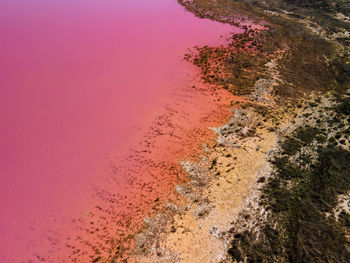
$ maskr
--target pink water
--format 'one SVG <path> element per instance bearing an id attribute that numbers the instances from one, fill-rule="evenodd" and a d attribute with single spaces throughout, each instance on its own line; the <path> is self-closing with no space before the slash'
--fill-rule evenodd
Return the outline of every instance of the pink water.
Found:
<path id="1" fill-rule="evenodd" d="M 33 258 L 34 248 L 62 244 L 51 240 L 58 235 L 52 225 L 62 230 L 72 218 L 82 218 L 91 211 L 90 206 L 95 206 L 96 189 L 101 192 L 101 181 L 108 181 L 109 174 L 106 170 L 116 156 L 126 156 L 130 145 L 137 144 L 137 139 L 157 114 L 164 111 L 164 105 L 184 99 L 179 92 L 195 74 L 195 69 L 181 60 L 187 48 L 197 45 L 216 44 L 220 41 L 219 36 L 233 30 L 229 26 L 195 18 L 192 14 L 186 13 L 176 0 L 124 0 L 1 0 L 0 5 L 0 220 L 0 259 L 4 262 L 19 262 L 30 258 L 35 262 L 45 254 Z M 200 114 L 192 114 L 199 120 L 210 113 L 208 101 Z M 109 192 L 128 191 L 124 184 L 118 184 L 121 189 L 111 188 Z M 189 97 L 204 100 L 206 92 Z M 187 103 L 189 111 L 197 110 L 191 101 Z M 191 123 L 191 119 L 173 118 L 179 122 Z M 50 262 L 55 262 L 55 252 L 51 252 Z M 112 180 L 123 181 L 121 174 Z M 191 129 L 195 127 L 196 120 L 192 122 Z M 193 113 L 184 111 L 183 116 Z M 162 145 L 168 145 L 163 139 Z M 188 108 L 180 106 L 179 110 Z"/>

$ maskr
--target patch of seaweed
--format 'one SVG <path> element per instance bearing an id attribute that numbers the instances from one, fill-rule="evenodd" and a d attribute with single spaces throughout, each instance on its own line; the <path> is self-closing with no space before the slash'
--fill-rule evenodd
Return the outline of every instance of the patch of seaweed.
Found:
<path id="1" fill-rule="evenodd" d="M 243 34 L 233 35 L 228 46 L 212 47 L 206 46 L 200 47 L 196 47 L 195 51 L 185 55 L 185 59 L 190 61 L 201 69 L 202 79 L 206 82 L 227 90 L 236 95 L 243 95 L 250 94 L 253 90 L 254 83 L 262 76 L 263 66 L 268 60 L 269 55 L 261 49 L 263 40 L 264 33 L 258 31 L 250 30 Z"/>

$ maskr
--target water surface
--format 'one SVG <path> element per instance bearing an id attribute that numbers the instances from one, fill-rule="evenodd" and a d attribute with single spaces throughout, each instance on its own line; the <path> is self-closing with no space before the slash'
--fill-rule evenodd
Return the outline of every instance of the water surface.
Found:
<path id="1" fill-rule="evenodd" d="M 57 233 L 51 226 L 69 222 L 73 218 L 85 217 L 96 204 L 96 189 L 101 190 L 101 181 L 108 181 L 111 164 L 115 155 L 127 156 L 130 146 L 136 144 L 140 134 L 164 108 L 177 100 L 186 101 L 189 107 L 178 106 L 178 112 L 184 111 L 171 120 L 194 128 L 204 116 L 210 112 L 210 103 L 193 105 L 193 101 L 203 100 L 208 94 L 204 93 L 182 97 L 179 93 L 197 71 L 181 60 L 187 48 L 197 45 L 214 44 L 221 40 L 219 36 L 233 30 L 229 26 L 199 19 L 188 13 L 174 0 L 133 1 L 105 0 L 98 1 L 92 0 L 1 0 L 0 5 L 0 132 L 0 255 L 5 259 L 15 262 L 32 257 L 37 261 L 46 254 L 35 254 L 34 250 L 47 242 L 49 248 L 54 245 L 61 249 L 62 243 L 58 239 L 53 241 Z M 129 182 L 109 188 L 109 193 L 129 189 L 125 186 Z M 202 109 L 193 120 L 180 117 L 191 115 L 197 108 Z M 168 139 L 163 139 L 156 145 L 168 145 Z M 123 173 L 112 180 L 123 182 Z M 180 134 L 185 134 L 183 127 Z M 162 151 L 169 151 L 166 146 Z"/>

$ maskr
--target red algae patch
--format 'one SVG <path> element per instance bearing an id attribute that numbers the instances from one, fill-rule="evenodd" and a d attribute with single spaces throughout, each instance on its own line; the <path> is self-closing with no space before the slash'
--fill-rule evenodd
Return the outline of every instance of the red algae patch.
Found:
<path id="1" fill-rule="evenodd" d="M 84 220 L 78 222 L 77 226 L 85 230 L 77 235 L 73 235 L 67 243 L 72 250 L 71 260 L 76 262 L 92 260 L 117 260 L 127 259 L 129 263 L 134 260 L 128 257 L 135 245 L 135 234 L 143 228 L 145 218 L 153 216 L 164 209 L 168 203 L 177 203 L 180 197 L 175 191 L 175 186 L 188 180 L 188 175 L 183 169 L 179 162 L 185 159 L 197 160 L 201 152 L 203 143 L 210 143 L 215 138 L 213 133 L 208 127 L 221 125 L 231 117 L 230 107 L 238 98 L 225 91 L 216 91 L 208 86 L 198 83 L 177 92 L 172 98 L 165 102 L 164 109 L 158 114 L 150 128 L 137 147 L 132 150 L 128 158 L 111 160 L 110 165 L 107 170 L 109 175 L 104 182 L 100 182 L 96 187 L 96 206 Z"/>
<path id="2" fill-rule="evenodd" d="M 145 220 L 164 210 L 168 204 L 181 203 L 183 198 L 175 191 L 175 187 L 188 181 L 188 175 L 180 163 L 184 160 L 198 160 L 202 152 L 203 144 L 214 143 L 216 136 L 209 127 L 216 127 L 225 123 L 232 115 L 230 110 L 232 106 L 239 98 L 224 90 L 217 90 L 198 81 L 193 83 L 187 82 L 184 86 L 162 101 L 162 107 L 147 118 L 153 121 L 143 127 L 135 139 L 139 143 L 134 143 L 128 151 L 127 157 L 116 150 L 114 158 L 110 158 L 103 177 L 95 183 L 93 200 L 94 206 L 85 210 L 85 215 L 68 221 L 64 219 L 47 222 L 53 232 L 47 234 L 50 246 L 48 246 L 47 240 L 42 240 L 30 249 L 38 259 L 44 259 L 49 262 L 55 262 L 59 260 L 63 262 L 118 262 L 124 260 L 128 262 L 134 262 L 134 257 L 130 256 L 136 244 L 135 239 L 137 233 L 145 228 Z M 192 71 L 194 77 L 195 69 L 192 67 Z"/>

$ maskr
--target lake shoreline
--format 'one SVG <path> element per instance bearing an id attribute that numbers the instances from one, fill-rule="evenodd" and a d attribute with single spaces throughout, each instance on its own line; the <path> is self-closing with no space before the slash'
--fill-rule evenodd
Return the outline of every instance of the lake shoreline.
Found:
<path id="1" fill-rule="evenodd" d="M 348 131 L 350 126 L 349 113 L 349 48 L 345 46 L 349 39 L 349 25 L 344 14 L 336 16 L 344 22 L 332 21 L 333 13 L 322 6 L 294 7 L 293 11 L 285 12 L 273 5 L 281 4 L 270 2 L 255 6 L 239 1 L 179 1 L 186 9 L 199 17 L 236 25 L 246 16 L 243 22 L 246 34 L 235 36 L 228 47 L 198 47 L 185 57 L 201 69 L 204 81 L 218 88 L 222 88 L 247 98 L 233 109 L 234 116 L 226 125 L 212 130 L 218 135 L 216 144 L 204 146 L 205 153 L 200 161 L 182 163 L 192 180 L 187 184 L 177 186 L 176 190 L 188 200 L 181 206 L 168 207 L 172 212 L 147 220 L 148 229 L 137 236 L 138 245 L 134 252 L 137 262 L 238 262 L 252 261 L 269 262 L 272 258 L 278 263 L 293 258 L 297 261 L 307 257 L 309 262 L 319 257 L 330 258 L 338 262 L 345 262 L 349 259 L 348 242 L 350 212 L 346 205 L 349 199 L 350 188 L 346 174 L 349 167 L 343 163 L 323 168 L 320 160 L 333 163 L 332 157 L 350 161 Z M 325 17 L 312 19 L 304 14 L 314 12 L 313 7 Z M 299 231 L 304 231 L 312 221 L 317 226 L 304 235 L 295 234 Z M 327 24 L 326 20 L 334 22 L 334 32 L 325 30 L 322 23 Z M 245 22 L 256 20 L 261 26 L 259 32 Z M 321 185 L 317 180 L 319 176 L 325 179 Z M 327 187 L 334 189 L 331 195 L 326 191 Z M 294 39 L 293 34 L 299 34 L 301 39 Z M 316 243 L 321 234 L 323 242 Z M 309 180 L 315 181 L 312 185 L 307 184 Z M 320 204 L 317 198 L 325 200 Z M 300 223 L 301 217 L 305 225 Z M 316 206 L 315 212 L 310 212 Z"/>

